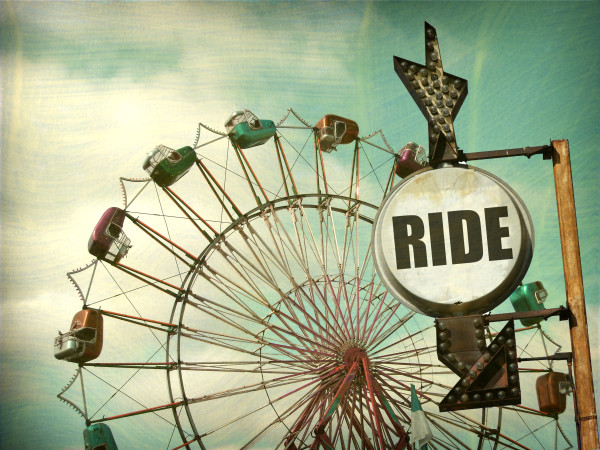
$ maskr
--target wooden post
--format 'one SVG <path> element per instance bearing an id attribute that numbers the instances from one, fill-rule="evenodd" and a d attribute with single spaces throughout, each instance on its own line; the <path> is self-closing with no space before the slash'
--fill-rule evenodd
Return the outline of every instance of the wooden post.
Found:
<path id="1" fill-rule="evenodd" d="M 553 163 L 558 215 L 567 300 L 567 304 L 571 312 L 570 319 L 570 327 L 576 394 L 575 414 L 577 425 L 578 438 L 581 450 L 594 450 L 600 448 L 598 434 L 597 421 L 589 340 L 588 334 L 580 254 L 577 227 L 573 186 L 568 141 L 564 140 L 556 140 L 551 142 L 553 147 Z"/>

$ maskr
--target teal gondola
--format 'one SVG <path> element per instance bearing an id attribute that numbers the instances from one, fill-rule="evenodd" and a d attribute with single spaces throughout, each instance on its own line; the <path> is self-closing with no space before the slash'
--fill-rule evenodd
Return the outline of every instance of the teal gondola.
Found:
<path id="1" fill-rule="evenodd" d="M 516 312 L 533 311 L 541 310 L 545 309 L 543 304 L 547 297 L 547 292 L 543 285 L 540 281 L 529 283 L 519 287 L 510 295 L 510 300 Z M 520 320 L 523 326 L 531 326 L 539 323 L 543 319 L 540 317 L 535 317 Z"/>
<path id="2" fill-rule="evenodd" d="M 83 431 L 85 450 L 118 450 L 114 437 L 108 425 L 101 423 L 96 423 L 89 426 Z"/>
<path id="3" fill-rule="evenodd" d="M 276 134 L 276 128 L 274 122 L 270 120 L 260 120 L 250 111 L 246 109 L 234 112 L 225 123 L 226 130 L 229 136 L 235 144 L 244 149 L 264 144 Z"/>
<path id="4" fill-rule="evenodd" d="M 196 161 L 196 153 L 191 147 L 187 146 L 174 150 L 163 145 L 159 145 L 155 149 L 144 161 L 143 167 L 158 186 L 163 187 L 167 187 L 173 184 L 185 175 L 190 169 Z"/>

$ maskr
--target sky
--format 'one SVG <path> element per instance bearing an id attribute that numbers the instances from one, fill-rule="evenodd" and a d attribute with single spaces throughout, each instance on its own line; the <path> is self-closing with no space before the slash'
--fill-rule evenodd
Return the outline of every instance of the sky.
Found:
<path id="1" fill-rule="evenodd" d="M 219 130 L 231 111 L 248 108 L 261 117 L 278 121 L 291 107 L 312 125 L 328 112 L 351 118 L 360 125 L 361 137 L 381 128 L 394 151 L 409 141 L 426 143 L 428 127 L 393 69 L 392 56 L 424 62 L 423 21 L 437 28 L 445 70 L 469 81 L 469 93 L 455 122 L 458 146 L 466 152 L 544 145 L 555 139 L 569 139 L 596 391 L 598 371 L 599 154 L 599 7 L 597 1 L 441 2 L 100 2 L 1 2 L 2 148 L 2 250 L 0 387 L 0 448 L 81 448 L 82 419 L 55 397 L 76 369 L 73 365 L 53 359 L 52 343 L 58 329 L 65 331 L 81 303 L 64 274 L 93 260 L 86 248 L 88 236 L 104 209 L 121 203 L 120 176 L 143 178 L 142 160 L 158 143 L 178 147 L 193 144 L 198 121 Z M 476 164 L 507 182 L 522 198 L 532 216 L 536 237 L 534 256 L 525 281 L 542 280 L 549 293 L 549 308 L 564 304 L 565 297 L 551 163 L 538 157 L 487 161 Z M 568 330 L 558 325 L 548 329 L 568 352 Z M 143 428 L 152 424 L 137 421 L 135 442 L 143 442 Z M 121 337 L 114 342 L 131 347 L 136 335 Z M 340 167 L 352 163 L 337 152 Z"/>

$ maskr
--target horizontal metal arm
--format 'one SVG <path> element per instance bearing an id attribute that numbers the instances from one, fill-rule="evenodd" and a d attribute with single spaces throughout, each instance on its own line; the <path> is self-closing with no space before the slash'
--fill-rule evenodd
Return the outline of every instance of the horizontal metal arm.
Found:
<path id="1" fill-rule="evenodd" d="M 540 357 L 518 358 L 518 362 L 527 361 L 551 360 L 566 360 L 569 362 L 573 361 L 572 360 L 572 356 L 573 356 L 571 352 L 561 352 L 556 354 L 542 357 Z"/>
<path id="2" fill-rule="evenodd" d="M 459 150 L 458 160 L 464 162 L 478 160 L 499 158 L 517 156 L 525 156 L 529 158 L 534 155 L 542 154 L 544 159 L 551 159 L 554 148 L 550 145 L 544 145 L 542 146 L 517 148 L 500 150 L 496 150 L 470 153 L 465 153 L 461 150 Z"/>
<path id="3" fill-rule="evenodd" d="M 484 315 L 483 317 L 486 322 L 506 321 L 511 319 L 516 320 L 540 317 L 546 320 L 550 317 L 558 315 L 560 320 L 568 320 L 570 315 L 570 310 L 562 305 L 561 307 L 557 308 L 529 311 L 509 313 Z"/>

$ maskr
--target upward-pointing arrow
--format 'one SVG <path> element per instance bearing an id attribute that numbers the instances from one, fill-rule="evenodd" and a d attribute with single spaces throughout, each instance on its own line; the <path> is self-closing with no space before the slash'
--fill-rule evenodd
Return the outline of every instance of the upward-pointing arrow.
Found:
<path id="1" fill-rule="evenodd" d="M 426 65 L 421 64 L 394 56 L 394 66 L 395 70 L 427 120 L 429 125 L 429 161 L 431 165 L 444 161 L 456 161 L 458 157 L 458 149 L 455 136 L 453 122 L 468 92 L 467 80 L 444 72 L 435 28 L 425 21 L 425 41 Z"/>

